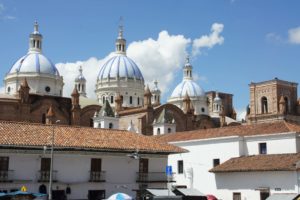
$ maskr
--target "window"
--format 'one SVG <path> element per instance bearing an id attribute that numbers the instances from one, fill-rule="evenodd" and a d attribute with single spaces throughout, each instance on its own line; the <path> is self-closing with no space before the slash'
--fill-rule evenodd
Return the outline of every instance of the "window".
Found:
<path id="1" fill-rule="evenodd" d="M 45 89 L 46 92 L 50 92 L 50 90 L 51 90 L 49 86 L 46 86 Z"/>
<path id="2" fill-rule="evenodd" d="M 41 171 L 49 172 L 50 171 L 51 159 L 49 158 L 41 158 L 41 169 L 40 167 Z"/>
<path id="3" fill-rule="evenodd" d="M 202 107 L 201 110 L 204 114 L 205 111 L 205 108 Z"/>
<path id="4" fill-rule="evenodd" d="M 262 115 L 264 113 L 268 113 L 268 102 L 266 97 L 262 97 L 261 100 L 261 107 Z"/>
<path id="5" fill-rule="evenodd" d="M 129 103 L 132 104 L 133 100 L 131 95 L 129 98 Z"/>
<path id="6" fill-rule="evenodd" d="M 111 96 L 110 100 L 112 105 L 114 102 L 114 96 Z"/>
<path id="7" fill-rule="evenodd" d="M 9 93 L 10 93 L 11 88 L 9 86 L 7 89 L 8 94 Z"/>
<path id="8" fill-rule="evenodd" d="M 45 112 L 42 116 L 42 124 L 46 124 L 46 115 Z"/>
<path id="9" fill-rule="evenodd" d="M 213 159 L 213 167 L 215 167 L 219 165 L 220 163 L 220 159 Z"/>
<path id="10" fill-rule="evenodd" d="M 233 193 L 233 200 L 241 200 L 241 193 L 235 193 L 237 192 Z"/>
<path id="11" fill-rule="evenodd" d="M 140 98 L 138 96 L 137 100 L 137 104 L 140 105 Z"/>
<path id="12" fill-rule="evenodd" d="M 113 127 L 113 123 L 109 123 L 109 129 L 112 129 Z"/>
<path id="13" fill-rule="evenodd" d="M 267 144 L 265 143 L 259 143 L 259 154 L 267 154 Z"/>
<path id="14" fill-rule="evenodd" d="M 102 170 L 102 160 L 99 158 L 92 158 L 91 161 L 91 171 L 94 172 L 101 172 Z"/>
<path id="15" fill-rule="evenodd" d="M 183 174 L 183 160 L 178 160 L 177 165 L 178 169 L 177 167 L 177 173 L 179 174 Z"/>
<path id="16" fill-rule="evenodd" d="M 157 128 L 157 135 L 160 135 L 160 128 Z"/>
<path id="17" fill-rule="evenodd" d="M 285 103 L 285 114 L 288 113 L 289 113 L 289 107 L 288 104 L 289 106 L 288 98 L 286 97 L 284 97 Z"/>
<path id="18" fill-rule="evenodd" d="M 105 96 L 103 96 L 102 99 L 102 104 L 106 103 L 105 102 Z"/>
<path id="19" fill-rule="evenodd" d="M 172 130 L 170 129 L 172 128 L 168 128 L 168 133 L 171 133 Z"/>

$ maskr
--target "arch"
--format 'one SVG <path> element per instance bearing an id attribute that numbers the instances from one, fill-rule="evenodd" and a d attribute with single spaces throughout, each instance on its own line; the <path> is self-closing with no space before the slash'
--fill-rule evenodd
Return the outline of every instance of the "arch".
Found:
<path id="1" fill-rule="evenodd" d="M 113 123 L 110 122 L 109 125 L 109 129 L 112 129 L 113 127 Z"/>
<path id="2" fill-rule="evenodd" d="M 205 108 L 203 106 L 201 109 L 202 114 L 203 113 L 205 112 Z"/>
<path id="3" fill-rule="evenodd" d="M 160 135 L 160 128 L 157 128 L 157 135 Z"/>
<path id="4" fill-rule="evenodd" d="M 133 103 L 133 99 L 131 95 L 129 98 L 129 104 L 132 104 Z"/>
<path id="5" fill-rule="evenodd" d="M 114 96 L 112 94 L 110 98 L 110 103 L 113 104 L 114 102 Z"/>
<path id="6" fill-rule="evenodd" d="M 137 97 L 137 104 L 140 105 L 140 99 L 141 98 Z"/>
<path id="7" fill-rule="evenodd" d="M 266 97 L 264 95 L 261 99 L 261 112 L 262 114 L 267 113 L 268 113 L 268 101 Z"/>
<path id="8" fill-rule="evenodd" d="M 47 194 L 47 189 L 45 185 L 43 184 L 39 186 L 39 193 L 46 194 Z"/>
<path id="9" fill-rule="evenodd" d="M 106 103 L 105 102 L 105 96 L 102 96 L 102 104 Z"/>

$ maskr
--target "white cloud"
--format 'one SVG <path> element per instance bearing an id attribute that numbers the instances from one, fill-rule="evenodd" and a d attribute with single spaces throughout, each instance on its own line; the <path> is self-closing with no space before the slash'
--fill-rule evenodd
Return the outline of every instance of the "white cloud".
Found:
<path id="1" fill-rule="evenodd" d="M 236 110 L 237 116 L 237 121 L 240 121 L 245 120 L 246 116 L 246 109 L 238 109 Z"/>
<path id="2" fill-rule="evenodd" d="M 14 16 L 7 15 L 2 17 L 4 18 L 2 19 L 7 20 L 15 20 L 17 18 Z"/>
<path id="3" fill-rule="evenodd" d="M 266 39 L 268 42 L 277 43 L 282 43 L 283 41 L 283 40 L 280 35 L 276 34 L 278 33 L 271 32 L 271 33 L 266 34 Z"/>
<path id="4" fill-rule="evenodd" d="M 156 39 L 150 38 L 140 41 L 134 41 L 128 45 L 127 55 L 137 63 L 141 70 L 145 79 L 146 84 L 150 84 L 148 85 L 153 88 L 153 81 L 158 79 L 158 87 L 162 90 L 163 94 L 170 90 L 170 86 L 178 72 L 181 73 L 181 67 L 183 66 L 187 52 L 187 48 L 195 44 L 191 44 L 192 40 L 182 35 L 172 35 L 165 31 L 161 31 Z M 79 61 L 68 63 L 58 63 L 56 65 L 60 73 L 64 78 L 64 96 L 70 96 L 74 87 L 74 81 L 79 72 L 78 71 L 80 65 L 82 65 L 83 70 L 83 74 L 87 80 L 87 93 L 89 97 L 95 98 L 95 89 L 96 79 L 100 68 L 107 58 L 113 54 L 111 54 L 105 58 L 98 59 L 93 57 L 85 61 Z M 217 43 L 221 44 L 220 41 L 225 39 L 220 39 L 219 33 L 223 30 L 223 25 L 219 24 L 213 24 L 212 29 L 213 33 L 211 33 L 209 37 L 210 43 L 207 47 L 211 48 Z M 206 81 L 206 77 L 195 76 L 196 80 L 202 80 Z M 203 47 L 201 45 L 197 47 L 199 49 Z M 220 42 L 211 42 L 217 40 Z M 203 36 L 199 38 L 206 37 L 207 36 Z"/>
<path id="5" fill-rule="evenodd" d="M 0 3 L 0 14 L 2 14 L 5 9 L 4 5 Z"/>
<path id="6" fill-rule="evenodd" d="M 218 23 L 214 23 L 211 28 L 211 33 L 208 35 L 204 35 L 196 39 L 194 39 L 193 44 L 192 55 L 195 56 L 199 54 L 201 54 L 201 49 L 205 48 L 209 48 L 209 49 L 218 44 L 220 45 L 223 44 L 224 40 L 224 37 L 220 35 L 223 30 L 224 26 L 223 24 Z"/>
<path id="7" fill-rule="evenodd" d="M 157 39 L 155 40 L 151 38 L 141 41 L 133 42 L 129 45 L 128 50 L 128 56 L 135 60 L 139 66 L 145 78 L 146 82 L 151 82 L 155 79 L 158 79 L 160 89 L 164 92 L 167 91 L 168 87 L 173 80 L 176 74 L 183 64 L 185 57 L 187 54 L 187 48 L 192 40 L 186 38 L 182 35 L 171 35 L 166 31 L 161 31 L 159 34 Z"/>
<path id="8" fill-rule="evenodd" d="M 300 27 L 295 27 L 297 28 L 293 28 L 288 31 L 289 38 L 289 42 L 293 44 L 300 44 Z"/>

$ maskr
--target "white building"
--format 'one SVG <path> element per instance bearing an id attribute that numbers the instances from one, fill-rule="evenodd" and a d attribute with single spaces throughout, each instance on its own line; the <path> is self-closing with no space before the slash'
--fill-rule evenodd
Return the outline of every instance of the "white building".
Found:
<path id="1" fill-rule="evenodd" d="M 57 96 L 62 96 L 63 92 L 63 77 L 59 73 L 57 69 L 53 63 L 47 57 L 42 54 L 42 36 L 37 28 L 39 27 L 37 22 L 35 22 L 34 27 L 34 31 L 30 34 L 29 43 L 29 49 L 27 54 L 19 59 L 14 64 L 10 70 L 6 75 L 4 79 L 5 87 L 5 93 L 11 95 L 16 95 L 21 84 L 26 77 L 30 90 L 30 94 L 50 95 Z"/>
<path id="2" fill-rule="evenodd" d="M 189 188 L 195 188 L 206 194 L 212 194 L 223 200 L 265 200 L 268 195 L 276 193 L 299 193 L 299 179 L 300 143 L 299 132 L 300 134 L 300 126 L 281 121 L 281 122 L 268 123 L 255 125 L 245 125 L 185 132 L 168 134 L 160 137 L 160 139 L 169 143 L 185 149 L 189 151 L 188 153 L 178 154 L 169 156 L 169 165 L 172 165 L 176 174 L 175 178 L 177 186 L 186 186 Z"/>
<path id="3" fill-rule="evenodd" d="M 208 115 L 208 111 L 207 98 L 205 94 L 205 91 L 193 80 L 192 71 L 192 66 L 189 61 L 189 56 L 188 58 L 187 56 L 185 65 L 183 68 L 183 79 L 181 83 L 177 85 L 175 89 L 173 91 L 170 98 L 169 98 L 168 102 L 177 106 L 181 109 L 184 110 L 183 101 L 186 94 L 190 97 L 193 106 L 195 110 L 195 115 L 199 115 L 201 114 Z"/>
<path id="4" fill-rule="evenodd" d="M 4 122 L 0 122 L 0 191 L 10 191 L 19 189 L 24 185 L 30 192 L 48 192 L 51 159 L 50 152 L 51 142 L 54 134 L 54 143 L 55 149 L 53 163 L 53 197 L 59 199 L 66 195 L 68 199 L 92 199 L 107 198 L 112 194 L 118 192 L 123 192 L 135 197 L 140 194 L 140 191 L 145 188 L 166 188 L 168 181 L 164 171 L 167 164 L 167 154 L 184 152 L 184 150 L 172 145 L 165 145 L 157 143 L 153 138 L 126 131 L 65 126 L 31 124 L 27 123 Z M 44 147 L 48 147 L 46 151 Z"/>
<path id="5" fill-rule="evenodd" d="M 115 98 L 117 94 L 121 95 L 123 103 L 123 107 L 139 107 L 143 105 L 144 85 L 144 79 L 142 74 L 139 68 L 135 62 L 126 55 L 126 41 L 123 37 L 123 30 L 122 25 L 119 30 L 119 35 L 116 41 L 116 50 L 113 56 L 106 61 L 101 67 L 97 79 L 96 88 L 95 92 L 98 99 L 100 105 L 103 105 L 106 99 L 108 99 L 112 107 L 115 107 Z"/>

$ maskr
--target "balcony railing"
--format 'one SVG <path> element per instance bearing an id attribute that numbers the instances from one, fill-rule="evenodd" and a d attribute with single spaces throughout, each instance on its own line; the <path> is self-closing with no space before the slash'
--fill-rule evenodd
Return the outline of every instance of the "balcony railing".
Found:
<path id="1" fill-rule="evenodd" d="M 137 172 L 137 177 L 136 181 L 139 182 L 174 182 L 174 179 L 173 175 L 169 176 L 167 176 L 165 172 L 151 172 L 145 173 Z"/>
<path id="2" fill-rule="evenodd" d="M 49 182 L 50 176 L 50 171 L 39 171 L 38 174 L 38 181 L 41 182 Z M 56 182 L 57 181 L 56 174 L 57 176 L 57 171 L 52 171 L 52 178 L 53 182 Z"/>
<path id="3" fill-rule="evenodd" d="M 90 171 L 90 180 L 88 181 L 93 182 L 105 182 L 105 171 Z"/>
<path id="4" fill-rule="evenodd" d="M 12 170 L 4 170 L 0 171 L 0 182 L 11 182 L 13 179 L 13 175 L 14 171 Z"/>

